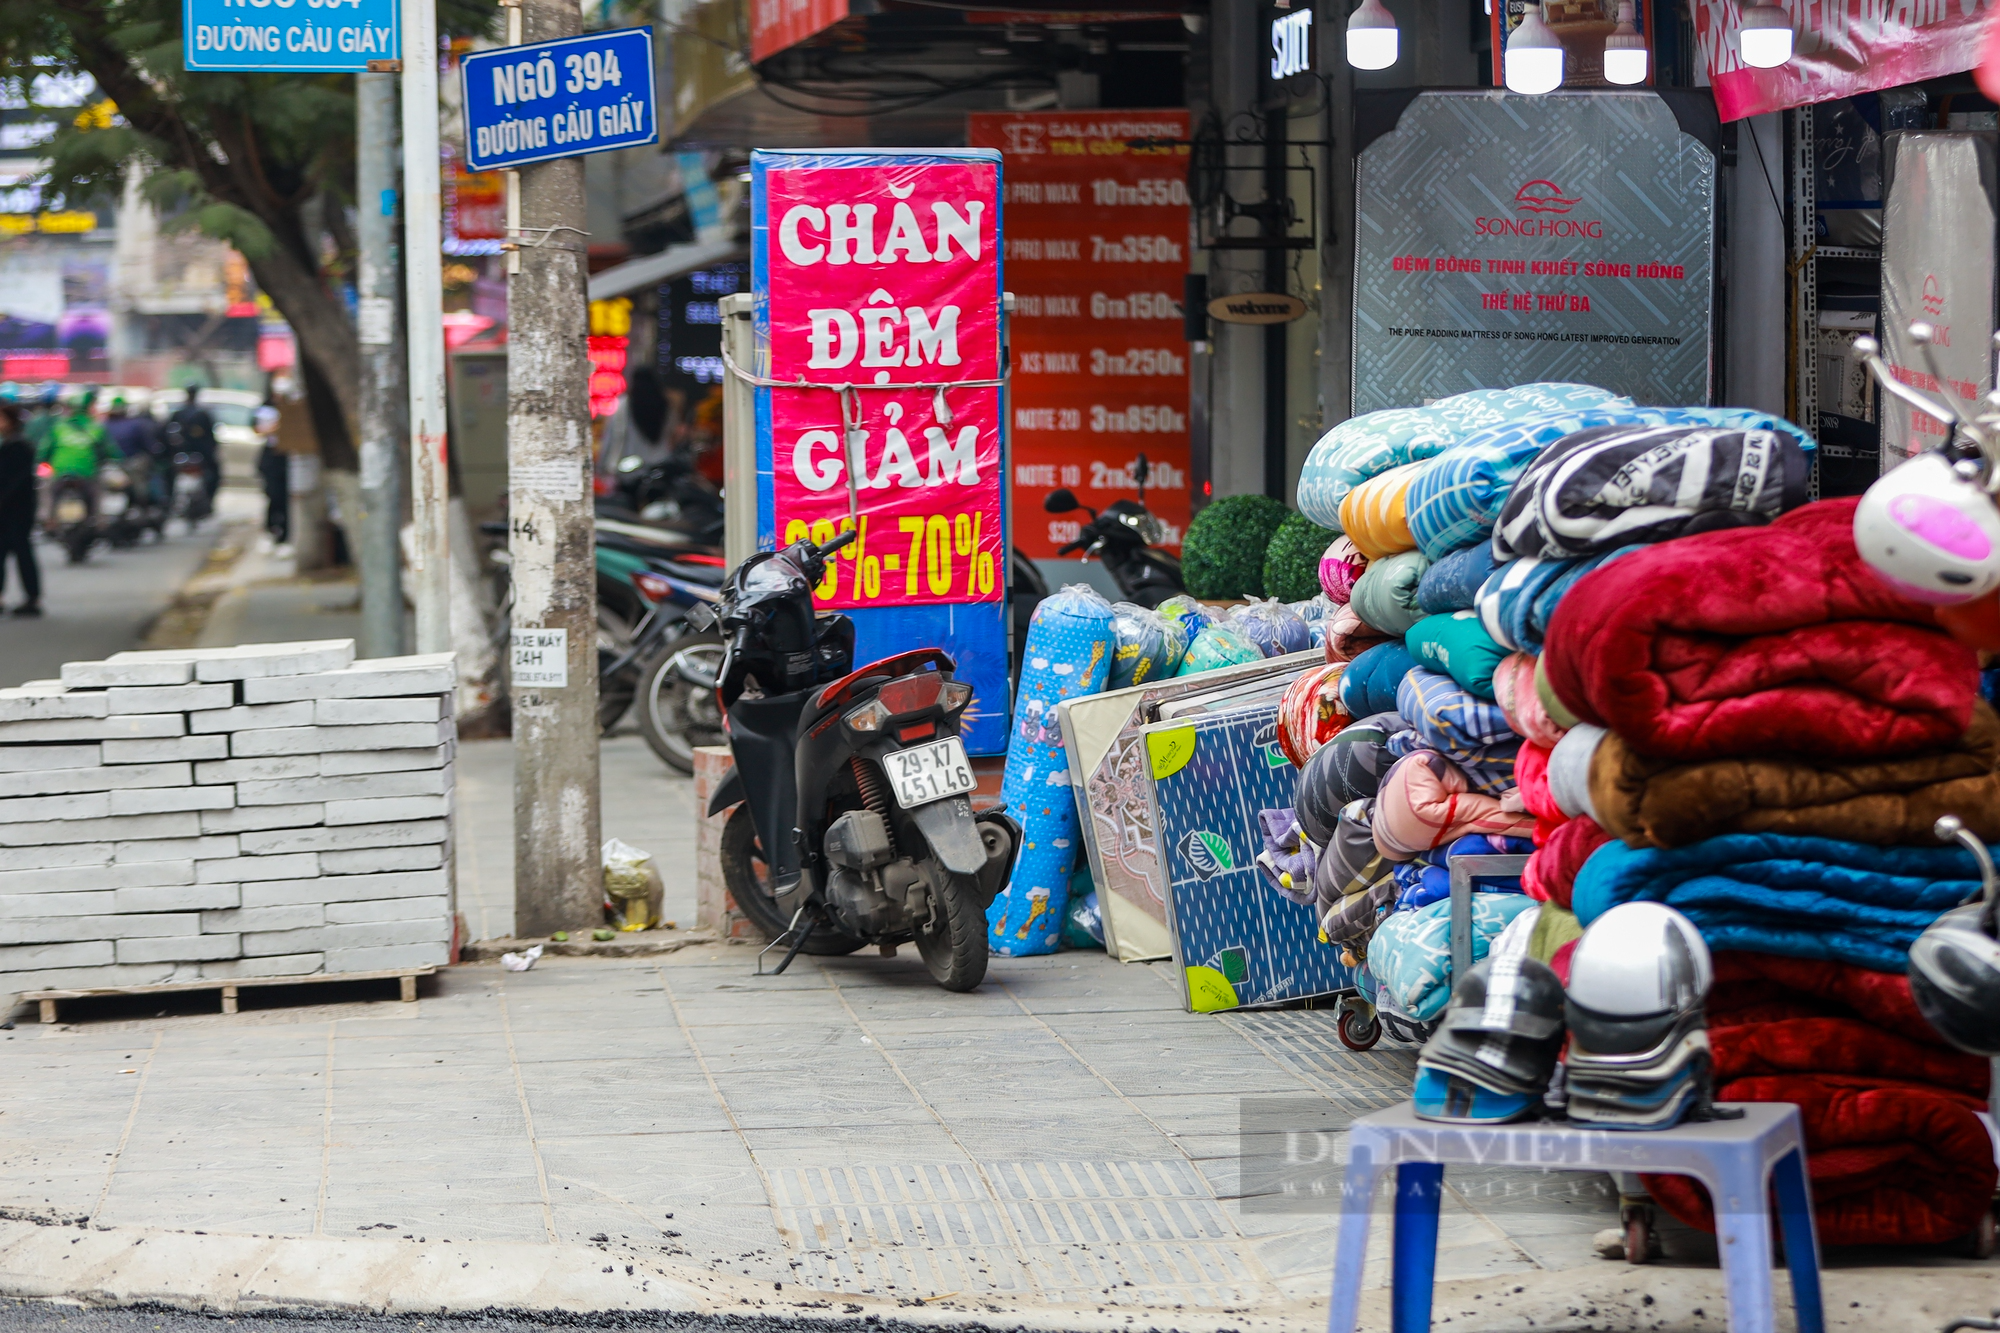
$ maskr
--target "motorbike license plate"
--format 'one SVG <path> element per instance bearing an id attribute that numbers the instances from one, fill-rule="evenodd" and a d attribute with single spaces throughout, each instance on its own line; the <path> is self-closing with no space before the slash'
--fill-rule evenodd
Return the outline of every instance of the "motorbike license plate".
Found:
<path id="1" fill-rule="evenodd" d="M 885 758 L 885 768 L 900 808 L 909 809 L 974 790 L 976 782 L 961 740 L 956 737 L 946 737 L 933 743 L 890 753 Z"/>
<path id="2" fill-rule="evenodd" d="M 65 497 L 55 506 L 55 518 L 60 523 L 68 524 L 81 521 L 89 511 L 83 501 L 74 497 Z"/>

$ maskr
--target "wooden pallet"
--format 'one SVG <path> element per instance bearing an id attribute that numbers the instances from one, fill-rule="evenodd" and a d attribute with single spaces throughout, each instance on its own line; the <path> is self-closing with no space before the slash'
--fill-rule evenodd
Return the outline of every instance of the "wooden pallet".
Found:
<path id="1" fill-rule="evenodd" d="M 63 1000 L 94 997 L 151 995 L 195 991 L 220 990 L 222 1014 L 237 1014 L 239 993 L 244 988 L 305 985 L 309 984 L 396 979 L 400 981 L 400 999 L 408 1004 L 416 1001 L 416 978 L 433 975 L 437 970 L 435 966 L 330 974 L 317 974 L 256 978 L 201 980 L 161 984 L 43 990 L 23 993 L 20 999 L 39 1001 L 40 1023 L 47 1024 L 58 1022 L 58 1003 Z"/>

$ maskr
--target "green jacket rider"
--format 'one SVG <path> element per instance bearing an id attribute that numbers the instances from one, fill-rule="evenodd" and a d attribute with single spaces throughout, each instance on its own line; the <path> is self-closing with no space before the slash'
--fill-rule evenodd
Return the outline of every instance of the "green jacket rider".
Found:
<path id="1" fill-rule="evenodd" d="M 117 461 L 119 455 L 111 444 L 104 426 L 94 418 L 91 411 L 92 399 L 87 397 L 72 406 L 70 412 L 55 419 L 49 433 L 37 449 L 36 461 L 49 463 L 55 476 L 95 480 L 102 465 Z"/>

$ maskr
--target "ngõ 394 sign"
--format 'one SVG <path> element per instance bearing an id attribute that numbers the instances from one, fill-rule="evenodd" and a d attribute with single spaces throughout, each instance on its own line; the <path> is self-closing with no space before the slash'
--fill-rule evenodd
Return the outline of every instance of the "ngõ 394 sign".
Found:
<path id="1" fill-rule="evenodd" d="M 466 162 L 476 172 L 653 143 L 658 138 L 650 27 L 640 27 L 470 53 L 460 63 L 466 126 Z"/>
<path id="2" fill-rule="evenodd" d="M 873 157 L 865 166 L 765 167 L 762 173 L 770 379 L 814 386 L 772 388 L 768 396 L 773 538 L 782 545 L 807 535 L 822 543 L 857 519 L 860 537 L 829 564 L 815 603 L 833 609 L 995 602 L 1004 595 L 1005 547 L 1002 513 L 1001 395 L 998 386 L 948 387 L 1000 377 L 999 163 L 988 160 L 900 162 Z"/>

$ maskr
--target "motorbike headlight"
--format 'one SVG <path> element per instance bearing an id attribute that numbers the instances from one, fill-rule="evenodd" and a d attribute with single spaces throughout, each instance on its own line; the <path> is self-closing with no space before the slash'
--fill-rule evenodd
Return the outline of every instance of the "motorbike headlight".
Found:
<path id="1" fill-rule="evenodd" d="M 878 732 L 891 715 L 878 698 L 872 700 L 846 714 L 844 720 L 851 730 L 870 733 Z"/>
<path id="2" fill-rule="evenodd" d="M 974 690 L 970 683 L 954 680 L 945 682 L 942 687 L 942 697 L 946 712 L 955 712 L 966 705 L 971 700 Z"/>

